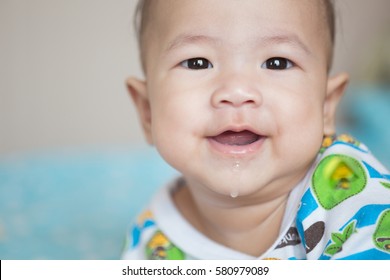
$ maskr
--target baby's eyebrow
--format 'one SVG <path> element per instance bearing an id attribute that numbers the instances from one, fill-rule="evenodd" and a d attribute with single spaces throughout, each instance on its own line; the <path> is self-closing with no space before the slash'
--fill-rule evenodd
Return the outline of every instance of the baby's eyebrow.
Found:
<path id="1" fill-rule="evenodd" d="M 166 49 L 166 52 L 168 52 L 175 49 L 180 47 L 181 46 L 189 44 L 194 44 L 205 43 L 215 45 L 221 42 L 222 40 L 218 38 L 205 35 L 184 34 L 181 34 L 171 41 Z"/>
<path id="2" fill-rule="evenodd" d="M 282 34 L 280 35 L 267 35 L 256 39 L 257 43 L 258 44 L 266 46 L 271 45 L 288 44 L 301 49 L 307 54 L 310 55 L 311 53 L 310 49 L 297 35 L 293 34 Z"/>
<path id="3" fill-rule="evenodd" d="M 275 45 L 282 45 L 284 44 L 291 45 L 302 50 L 308 55 L 312 54 L 309 48 L 299 37 L 299 36 L 293 33 L 289 33 L 283 34 L 263 35 L 243 43 L 237 43 L 237 45 L 244 45 L 251 44 L 257 47 L 260 46 L 265 47 Z M 194 44 L 207 44 L 216 45 L 220 44 L 224 41 L 220 38 L 207 35 L 200 35 L 185 33 L 178 36 L 171 41 L 165 51 L 168 52 L 178 48 L 185 45 Z"/>

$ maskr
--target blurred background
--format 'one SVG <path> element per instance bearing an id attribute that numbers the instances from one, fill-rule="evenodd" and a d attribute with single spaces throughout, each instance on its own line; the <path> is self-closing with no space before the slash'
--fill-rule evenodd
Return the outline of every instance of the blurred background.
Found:
<path id="1" fill-rule="evenodd" d="M 144 143 L 137 117 L 125 87 L 125 79 L 131 75 L 142 77 L 132 22 L 136 0 L 0 0 L 0 259 L 119 259 L 125 232 L 130 221 L 159 185 L 173 177 L 175 172 L 160 159 L 155 150 Z M 390 0 L 337 0 L 338 31 L 333 72 L 346 71 L 351 74 L 351 84 L 339 111 L 339 131 L 350 133 L 369 146 L 373 153 L 389 168 L 390 164 L 390 38 Z"/>

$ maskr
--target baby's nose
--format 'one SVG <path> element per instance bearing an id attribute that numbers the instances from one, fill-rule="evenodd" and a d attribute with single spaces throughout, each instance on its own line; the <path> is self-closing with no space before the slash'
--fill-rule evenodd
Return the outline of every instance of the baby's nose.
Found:
<path id="1" fill-rule="evenodd" d="M 212 106 L 216 108 L 231 107 L 252 107 L 252 108 L 260 106 L 262 101 L 262 97 L 258 89 L 257 90 L 254 83 L 244 78 L 237 77 L 229 80 L 225 82 L 218 88 L 214 91 L 211 100 Z"/>

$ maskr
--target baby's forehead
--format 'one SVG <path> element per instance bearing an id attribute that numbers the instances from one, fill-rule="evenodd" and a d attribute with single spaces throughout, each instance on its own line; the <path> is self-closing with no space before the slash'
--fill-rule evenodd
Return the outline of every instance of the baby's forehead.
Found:
<path id="1" fill-rule="evenodd" d="M 154 29 L 166 24 L 166 21 L 155 20 L 162 17 L 169 18 L 171 17 L 173 13 L 181 8 L 190 7 L 193 9 L 193 15 L 186 18 L 186 21 L 180 23 L 185 24 L 191 22 L 202 22 L 202 9 L 207 10 L 211 6 L 218 6 L 223 7 L 230 1 L 240 4 L 248 1 L 249 0 L 213 0 L 212 2 L 208 1 L 209 5 L 206 6 L 202 4 L 196 5 L 197 3 L 205 1 L 197 0 L 196 1 L 190 0 L 141 0 L 139 3 L 136 19 L 140 38 L 147 28 L 152 23 L 158 23 L 158 26 L 153 26 Z M 302 11 L 302 20 L 306 21 L 309 24 L 316 20 L 326 24 L 321 24 L 320 26 L 329 30 L 332 43 L 333 45 L 334 37 L 334 18 L 333 5 L 331 4 L 331 0 L 286 0 L 279 1 L 271 0 L 254 0 L 257 6 L 261 7 L 268 2 L 280 2 L 284 5 L 286 5 L 290 2 L 294 2 L 294 6 L 299 7 Z M 239 5 L 237 13 L 250 7 L 246 5 Z M 214 13 L 222 13 L 224 9 L 214 9 Z M 271 10 L 270 13 L 280 13 L 280 10 Z M 308 10 L 310 14 L 305 15 Z M 201 9 L 195 10 L 201 6 Z M 307 8 L 311 6 L 311 10 Z M 249 9 L 247 12 L 251 12 Z"/>
<path id="2" fill-rule="evenodd" d="M 136 13 L 136 17 L 142 18 L 144 24 L 148 22 L 148 21 L 161 14 L 165 7 L 170 11 L 174 11 L 179 5 L 184 6 L 188 6 L 192 5 L 194 0 L 139 0 Z M 334 9 L 332 0 L 284 0 L 285 2 L 290 1 L 296 2 L 294 5 L 302 4 L 302 6 L 309 6 L 309 5 L 318 7 L 321 12 L 322 10 L 325 19 L 329 21 L 329 25 L 334 25 L 332 18 L 334 17 Z M 221 1 L 213 0 L 213 5 L 219 5 L 223 6 L 228 0 Z M 275 1 L 273 0 L 257 0 L 259 8 L 262 4 L 262 2 L 269 1 Z M 195 17 L 193 17 L 188 20 L 200 20 Z M 244 1 L 246 0 L 231 0 L 237 2 Z M 308 21 L 312 19 L 312 17 L 306 17 Z M 245 8 L 245 6 L 240 6 L 240 10 Z M 208 7 L 204 7 L 205 9 Z"/>
<path id="3" fill-rule="evenodd" d="M 237 9 L 229 10 L 229 13 L 240 14 L 243 19 L 256 11 L 260 11 L 264 7 L 269 10 L 265 13 L 260 14 L 263 16 L 268 14 L 271 18 L 273 14 L 280 14 L 280 18 L 284 19 L 288 22 L 290 11 L 285 7 L 293 7 L 299 14 L 300 26 L 296 26 L 299 28 L 306 26 L 315 26 L 316 30 L 311 36 L 317 40 L 326 41 L 328 55 L 331 61 L 334 31 L 333 14 L 330 17 L 329 6 L 325 3 L 331 3 L 325 0 L 255 0 L 213 0 L 212 2 L 203 0 L 144 0 L 140 2 L 138 14 L 141 51 L 141 56 L 143 56 L 142 52 L 146 52 L 147 46 L 156 42 L 152 40 L 167 31 L 187 26 L 191 27 L 196 26 L 200 26 L 206 22 L 210 30 L 217 22 L 208 19 L 213 16 L 218 17 L 225 12 L 225 7 L 229 5 L 236 5 Z M 287 27 L 291 27 L 298 23 L 295 21 L 289 21 Z M 257 23 L 253 22 L 252 27 L 247 27 L 250 29 L 256 27 Z M 234 24 L 230 24 L 226 28 L 234 28 Z M 213 13 L 211 17 L 209 12 L 212 8 Z M 235 21 L 240 20 L 236 16 Z"/>

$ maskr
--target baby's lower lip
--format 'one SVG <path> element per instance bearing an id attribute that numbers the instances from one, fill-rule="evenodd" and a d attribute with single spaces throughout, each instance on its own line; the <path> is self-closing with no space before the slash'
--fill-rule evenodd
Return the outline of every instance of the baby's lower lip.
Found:
<path id="1" fill-rule="evenodd" d="M 216 136 L 210 137 L 207 138 L 210 145 L 212 149 L 220 153 L 234 155 L 236 156 L 249 154 L 258 151 L 261 147 L 266 137 L 252 133 L 247 131 L 239 132 L 232 132 L 228 131 Z"/>

